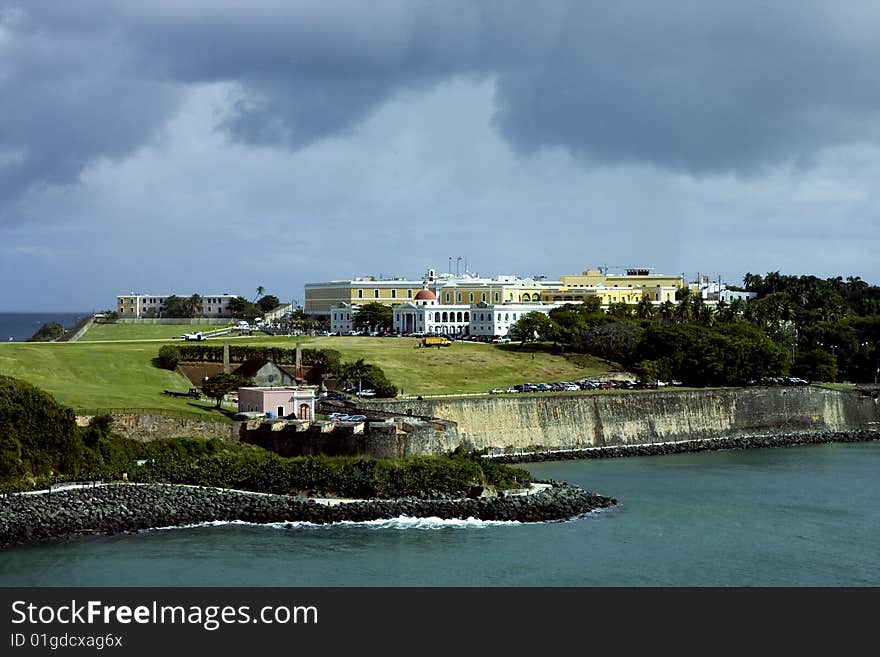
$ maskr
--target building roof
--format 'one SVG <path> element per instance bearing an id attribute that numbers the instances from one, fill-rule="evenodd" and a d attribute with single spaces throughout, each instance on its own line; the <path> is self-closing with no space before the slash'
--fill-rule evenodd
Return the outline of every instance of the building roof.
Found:
<path id="1" fill-rule="evenodd" d="M 267 359 L 260 357 L 254 357 L 240 364 L 233 372 L 234 374 L 248 378 L 251 378 L 257 374 L 265 365 L 271 363 Z"/>
<path id="2" fill-rule="evenodd" d="M 414 296 L 414 300 L 436 300 L 436 295 L 428 289 L 422 289 Z"/>

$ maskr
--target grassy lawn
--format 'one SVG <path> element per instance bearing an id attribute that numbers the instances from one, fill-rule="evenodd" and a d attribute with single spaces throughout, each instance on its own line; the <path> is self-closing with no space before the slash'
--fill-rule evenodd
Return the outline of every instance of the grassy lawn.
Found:
<path id="1" fill-rule="evenodd" d="M 198 331 L 205 332 L 225 327 L 215 326 L 194 326 L 188 324 L 164 324 L 160 325 L 146 324 L 93 324 L 85 334 L 80 338 L 78 342 L 92 342 L 126 340 L 169 339 L 187 333 Z"/>
<path id="2" fill-rule="evenodd" d="M 518 351 L 515 345 L 492 345 L 479 343 L 457 342 L 448 347 L 434 348 L 417 348 L 419 341 L 414 338 L 378 338 L 347 336 L 342 337 L 294 338 L 269 337 L 248 339 L 247 343 L 294 347 L 297 341 L 310 348 L 326 347 L 339 350 L 344 361 L 352 362 L 362 357 L 365 361 L 380 365 L 390 380 L 406 395 L 485 392 L 494 387 L 504 388 L 523 382 L 535 383 L 579 379 L 612 369 L 606 362 L 586 356 L 579 356 L 576 362 L 565 357 L 544 352 Z"/>
<path id="3" fill-rule="evenodd" d="M 164 395 L 163 390 L 187 391 L 189 384 L 182 376 L 153 367 L 151 359 L 156 356 L 163 341 L 106 342 L 121 338 L 107 331 L 105 341 L 66 343 L 0 343 L 0 374 L 25 380 L 51 393 L 62 403 L 77 409 L 132 408 L 160 409 L 203 416 L 219 416 L 208 404 Z M 521 352 L 511 345 L 499 346 L 459 342 L 444 348 L 416 348 L 418 340 L 410 338 L 325 337 L 263 337 L 230 338 L 230 344 L 263 344 L 293 348 L 298 341 L 309 347 L 325 347 L 340 350 L 343 360 L 351 362 L 359 358 L 380 365 L 393 383 L 406 395 L 469 392 L 485 392 L 494 387 L 505 387 L 523 382 L 535 383 L 582 378 L 611 369 L 606 362 L 581 357 L 576 362 L 561 356 L 540 352 Z M 139 331 L 173 326 L 138 326 Z M 128 329 L 128 325 L 115 325 L 113 329 Z M 223 344 L 221 338 L 210 343 Z"/>
<path id="4" fill-rule="evenodd" d="M 211 410 L 211 404 L 162 394 L 163 390 L 187 391 L 190 384 L 180 375 L 153 367 L 150 360 L 157 354 L 160 343 L 77 343 L 18 344 L 0 344 L 0 374 L 24 380 L 52 394 L 62 403 L 77 409 L 140 408 L 164 410 L 196 416 L 221 418 L 221 414 Z"/>

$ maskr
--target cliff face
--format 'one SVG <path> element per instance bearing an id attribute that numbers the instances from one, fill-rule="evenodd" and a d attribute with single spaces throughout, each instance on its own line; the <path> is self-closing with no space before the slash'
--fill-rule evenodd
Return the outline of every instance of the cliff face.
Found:
<path id="1" fill-rule="evenodd" d="M 421 400 L 359 401 L 357 405 L 365 411 L 373 409 L 450 420 L 458 425 L 457 440 L 470 447 L 498 452 L 510 450 L 562 449 L 687 440 L 748 435 L 865 429 L 880 429 L 880 407 L 877 399 L 862 394 L 811 387 L 775 387 L 742 389 L 654 392 L 617 394 L 450 398 Z"/>

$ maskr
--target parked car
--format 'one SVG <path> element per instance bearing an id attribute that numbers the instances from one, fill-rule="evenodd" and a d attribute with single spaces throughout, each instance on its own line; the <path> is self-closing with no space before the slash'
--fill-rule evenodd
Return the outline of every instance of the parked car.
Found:
<path id="1" fill-rule="evenodd" d="M 491 395 L 492 394 L 501 394 L 505 392 L 505 390 L 498 388 L 493 388 L 489 391 Z"/>
<path id="2" fill-rule="evenodd" d="M 372 397 L 376 395 L 375 391 L 370 389 L 359 391 L 358 396 L 365 397 Z"/>

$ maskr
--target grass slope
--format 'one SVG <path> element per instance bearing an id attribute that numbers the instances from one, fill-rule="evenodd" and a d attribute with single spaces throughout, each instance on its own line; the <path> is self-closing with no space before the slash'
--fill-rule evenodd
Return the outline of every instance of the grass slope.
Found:
<path id="1" fill-rule="evenodd" d="M 199 416 L 221 417 L 210 409 L 210 404 L 197 405 L 190 400 L 162 395 L 163 390 L 187 391 L 189 383 L 178 374 L 153 367 L 150 360 L 157 354 L 160 343 L 142 343 L 132 342 L 110 344 L 92 343 L 3 344 L 0 348 L 0 373 L 27 381 L 51 394 L 61 403 L 77 409 L 140 408 L 158 409 Z"/>
<path id="2" fill-rule="evenodd" d="M 216 330 L 225 327 L 213 326 L 202 327 L 185 324 L 164 324 L 160 325 L 142 324 L 93 324 L 85 334 L 80 338 L 78 342 L 93 342 L 127 340 L 164 339 L 170 339 L 183 334 L 198 331 L 207 331 Z"/>
<path id="3" fill-rule="evenodd" d="M 147 408 L 203 416 L 220 417 L 208 404 L 164 395 L 162 390 L 186 391 L 190 384 L 182 376 L 153 367 L 151 361 L 163 343 L 183 344 L 179 341 L 147 338 L 143 341 L 116 341 L 129 334 L 130 325 L 101 325 L 100 340 L 72 343 L 0 343 L 0 373 L 25 380 L 49 392 L 61 402 L 76 409 Z M 576 361 L 543 352 L 518 351 L 514 345 L 500 346 L 461 342 L 442 348 L 417 348 L 418 340 L 410 338 L 320 337 L 228 337 L 230 344 L 260 344 L 294 348 L 298 341 L 305 347 L 327 347 L 341 351 L 343 360 L 351 362 L 361 358 L 381 366 L 391 381 L 406 395 L 486 392 L 493 387 L 504 387 L 523 382 L 539 382 L 576 379 L 609 370 L 607 363 L 581 356 Z M 181 329 L 173 326 L 136 326 L 142 336 L 145 329 Z M 228 338 L 219 338 L 208 343 L 221 344 Z"/>
<path id="4" fill-rule="evenodd" d="M 451 347 L 431 348 L 418 348 L 419 340 L 412 338 L 375 338 L 352 337 L 294 338 L 250 338 L 247 343 L 294 347 L 296 340 L 311 348 L 325 347 L 338 350 L 345 361 L 363 360 L 381 366 L 390 380 L 406 395 L 486 392 L 493 387 L 505 388 L 518 383 L 529 382 L 536 383 L 583 378 L 611 369 L 606 362 L 580 355 L 576 362 L 565 357 L 540 351 L 519 351 L 516 345 L 495 345 L 455 341 Z"/>

